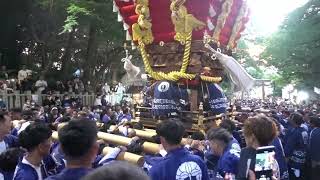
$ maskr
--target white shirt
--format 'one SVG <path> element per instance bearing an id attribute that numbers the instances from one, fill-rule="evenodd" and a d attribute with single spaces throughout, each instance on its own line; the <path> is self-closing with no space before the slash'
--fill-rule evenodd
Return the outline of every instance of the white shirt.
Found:
<path id="1" fill-rule="evenodd" d="M 98 97 L 95 99 L 94 106 L 102 106 L 101 99 L 102 98 Z"/>
<path id="2" fill-rule="evenodd" d="M 46 90 L 44 89 L 48 86 L 46 81 L 44 80 L 40 80 L 36 81 L 35 87 L 36 86 L 37 87 L 39 92 L 42 92 L 44 90 Z"/>
<path id="3" fill-rule="evenodd" d="M 119 94 L 124 93 L 126 89 L 125 88 L 124 86 L 120 84 L 119 86 L 118 84 L 117 91 L 116 93 Z"/>
<path id="4" fill-rule="evenodd" d="M 21 81 L 25 79 L 30 75 L 31 75 L 32 71 L 30 70 L 20 70 L 18 73 L 18 80 Z"/>
<path id="5" fill-rule="evenodd" d="M 102 89 L 103 89 L 104 93 L 107 94 L 110 92 L 110 87 L 107 83 L 106 85 L 104 85 Z"/>
<path id="6" fill-rule="evenodd" d="M 4 140 L 0 142 L 0 154 L 4 152 L 6 149 L 6 143 L 4 141 Z"/>

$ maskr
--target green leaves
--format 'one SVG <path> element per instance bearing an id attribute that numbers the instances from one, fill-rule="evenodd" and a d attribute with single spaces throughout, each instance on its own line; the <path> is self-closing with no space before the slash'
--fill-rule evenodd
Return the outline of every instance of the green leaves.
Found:
<path id="1" fill-rule="evenodd" d="M 68 6 L 67 11 L 68 15 L 66 20 L 65 21 L 65 25 L 63 26 L 63 30 L 60 34 L 66 33 L 67 32 L 71 32 L 75 27 L 79 25 L 78 20 L 79 16 L 84 15 L 88 16 L 91 15 L 90 11 L 83 7 L 78 6 L 77 4 L 71 3 L 70 2 L 69 8 Z"/>
<path id="2" fill-rule="evenodd" d="M 308 3 L 289 14 L 278 32 L 274 33 L 267 41 L 267 47 L 261 57 L 267 60 L 273 66 L 277 67 L 281 76 L 287 83 L 294 82 L 298 85 L 311 88 L 320 84 L 320 79 L 319 72 L 320 44 L 320 0 L 310 0 Z"/>

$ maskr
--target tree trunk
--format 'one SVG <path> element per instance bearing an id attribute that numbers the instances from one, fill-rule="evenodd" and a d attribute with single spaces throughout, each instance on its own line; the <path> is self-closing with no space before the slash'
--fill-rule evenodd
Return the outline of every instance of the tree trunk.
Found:
<path id="1" fill-rule="evenodd" d="M 83 68 L 84 72 L 83 76 L 83 80 L 86 82 L 91 79 L 93 79 L 93 74 L 92 76 L 93 70 L 96 64 L 95 61 L 95 55 L 97 48 L 97 38 L 96 40 L 97 32 L 97 28 L 95 24 L 91 22 L 90 26 L 88 43 L 87 47 L 86 58 L 84 62 L 83 63 Z"/>
<path id="2" fill-rule="evenodd" d="M 112 73 L 112 83 L 118 82 L 118 70 L 119 69 L 115 68 L 111 71 Z"/>
<path id="3" fill-rule="evenodd" d="M 46 74 L 47 67 L 49 62 L 47 62 L 47 55 L 46 46 L 45 44 L 41 44 L 41 54 L 42 58 L 40 59 L 42 59 L 41 64 L 41 68 L 44 69 L 40 72 L 40 76 L 41 74 L 42 76 Z"/>
<path id="4" fill-rule="evenodd" d="M 75 34 L 74 28 L 69 34 L 68 40 L 67 43 L 65 50 L 65 52 L 62 58 L 62 62 L 61 69 L 64 80 L 68 77 L 69 69 L 71 68 L 68 68 L 71 60 L 72 45 L 74 37 L 74 32 Z"/>

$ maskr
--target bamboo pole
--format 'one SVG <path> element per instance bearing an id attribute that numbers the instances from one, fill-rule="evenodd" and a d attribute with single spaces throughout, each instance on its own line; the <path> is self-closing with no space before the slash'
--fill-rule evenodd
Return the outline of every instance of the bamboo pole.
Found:
<path id="1" fill-rule="evenodd" d="M 144 162 L 144 157 L 142 156 L 127 152 L 120 152 L 118 156 L 117 155 L 117 160 L 126 161 L 130 163 L 136 164 L 141 167 L 143 166 Z M 105 155 L 113 151 L 114 148 L 110 147 L 105 147 L 103 150 L 103 154 Z M 53 130 L 52 137 L 54 140 L 58 140 L 58 132 L 54 131 Z"/>

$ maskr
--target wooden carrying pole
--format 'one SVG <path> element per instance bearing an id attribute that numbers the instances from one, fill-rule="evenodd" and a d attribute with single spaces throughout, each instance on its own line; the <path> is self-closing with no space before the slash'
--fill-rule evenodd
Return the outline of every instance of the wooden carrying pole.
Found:
<path id="1" fill-rule="evenodd" d="M 126 146 L 131 142 L 131 138 L 129 138 L 117 135 L 102 132 L 98 132 L 98 138 L 101 139 L 105 140 L 108 143 L 120 145 Z M 159 144 L 152 143 L 148 142 L 144 142 L 142 146 L 144 151 L 145 152 L 155 154 L 159 152 Z"/>
<path id="2" fill-rule="evenodd" d="M 141 167 L 142 167 L 144 163 L 144 159 L 143 156 L 142 156 L 127 152 L 120 152 L 117 157 L 117 160 L 126 161 L 131 163 L 136 164 Z M 103 150 L 103 154 L 105 155 L 113 151 L 114 148 L 110 147 L 105 147 Z M 55 140 L 58 140 L 58 134 L 55 130 L 52 134 L 52 138 Z"/>
<path id="3" fill-rule="evenodd" d="M 117 160 L 126 161 L 130 163 L 136 164 L 141 167 L 142 167 L 144 163 L 144 159 L 143 156 L 137 155 L 132 153 L 126 152 L 120 152 L 117 157 Z M 105 147 L 103 150 L 103 154 L 105 155 L 113 151 L 114 148 L 109 147 Z"/>
<path id="4" fill-rule="evenodd" d="M 143 139 L 152 140 L 152 137 L 156 135 L 157 135 L 155 131 L 154 132 L 150 131 L 147 131 L 135 129 L 129 128 L 129 131 L 133 130 L 135 131 L 137 136 Z M 110 126 L 110 130 L 114 130 L 116 127 L 117 126 L 114 125 Z"/>
<path id="5" fill-rule="evenodd" d="M 131 142 L 131 138 L 129 138 L 121 136 L 108 133 L 100 132 L 99 131 L 97 135 L 99 139 L 102 139 L 108 143 L 118 145 L 126 146 Z M 152 143 L 148 142 L 144 142 L 143 145 L 144 152 L 155 154 L 159 152 L 159 144 Z M 140 130 L 138 130 L 140 134 L 141 135 L 145 135 L 143 136 L 152 138 L 151 137 L 150 135 L 154 133 L 145 132 Z M 62 123 L 58 125 L 58 129 L 59 129 L 65 125 L 65 123 Z M 139 134 L 138 136 L 140 137 Z M 136 133 L 138 133 L 137 131 Z"/>
<path id="6" fill-rule="evenodd" d="M 147 130 L 147 131 L 135 129 L 129 128 L 129 130 L 133 130 L 135 131 L 137 136 L 144 139 L 152 139 L 152 135 L 153 136 L 157 135 L 155 131 L 154 132 L 150 131 Z M 182 138 L 182 139 L 181 143 L 185 145 L 186 143 L 187 145 L 187 141 L 188 139 L 186 138 Z M 113 125 L 111 127 L 110 125 L 110 130 L 115 130 L 113 129 L 117 126 Z"/>

